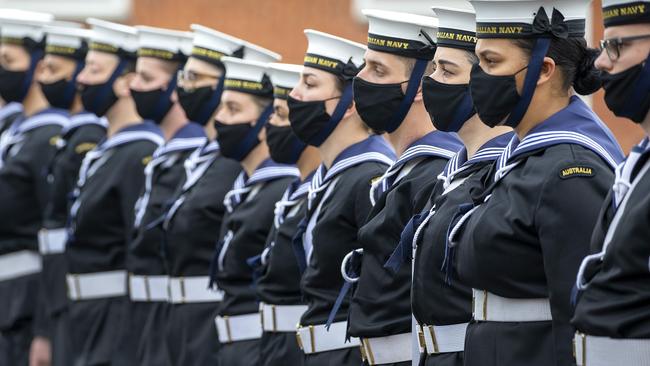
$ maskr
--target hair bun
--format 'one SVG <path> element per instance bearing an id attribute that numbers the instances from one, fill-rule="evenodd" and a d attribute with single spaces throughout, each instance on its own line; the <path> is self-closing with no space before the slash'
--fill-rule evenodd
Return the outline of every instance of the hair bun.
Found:
<path id="1" fill-rule="evenodd" d="M 581 95 L 588 95 L 592 94 L 601 88 L 602 84 L 601 75 L 600 71 L 595 66 L 595 61 L 600 53 L 597 49 L 589 48 L 585 48 L 581 62 L 577 66 L 575 77 L 573 82 L 573 86 L 576 92 Z"/>

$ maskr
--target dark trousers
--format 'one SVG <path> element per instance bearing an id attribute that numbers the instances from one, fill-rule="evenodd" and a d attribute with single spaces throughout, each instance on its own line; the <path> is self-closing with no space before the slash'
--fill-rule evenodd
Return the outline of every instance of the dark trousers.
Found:
<path id="1" fill-rule="evenodd" d="M 218 356 L 218 365 L 222 366 L 258 366 L 260 363 L 260 340 L 251 340 L 247 341 L 243 341 L 228 343 L 222 343 Z"/>
<path id="2" fill-rule="evenodd" d="M 0 331 L 0 365 L 15 366 L 28 366 L 29 360 L 29 351 L 33 335 L 31 321 L 23 321 L 15 324 L 12 328 Z"/>
<path id="3" fill-rule="evenodd" d="M 131 328 L 130 334 L 135 340 L 136 360 L 138 366 L 167 366 L 171 365 L 168 355 L 165 331 L 168 325 L 170 304 L 163 302 L 131 302 L 130 320 Z"/>
<path id="4" fill-rule="evenodd" d="M 177 304 L 171 305 L 165 334 L 170 363 L 174 366 L 213 366 L 218 365 L 218 355 L 220 346 L 214 320 L 218 312 L 219 303 L 213 302 L 211 303 Z"/>
<path id="5" fill-rule="evenodd" d="M 105 299 L 79 301 L 71 302 L 69 309 L 69 327 L 71 356 L 73 361 L 72 366 L 136 366 L 134 340 L 129 331 L 129 312 L 130 300 L 124 297 Z"/>
<path id="6" fill-rule="evenodd" d="M 299 348 L 295 332 L 264 332 L 261 339 L 261 354 L 260 365 L 265 366 L 285 366 L 290 365 L 301 366 L 303 363 L 304 355 L 303 351 Z"/>

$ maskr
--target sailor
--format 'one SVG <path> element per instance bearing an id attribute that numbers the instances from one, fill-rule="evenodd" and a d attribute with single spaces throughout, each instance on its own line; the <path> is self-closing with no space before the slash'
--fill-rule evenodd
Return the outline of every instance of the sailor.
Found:
<path id="1" fill-rule="evenodd" d="M 247 263 L 247 259 L 261 253 L 272 223 L 275 204 L 286 188 L 299 174 L 296 166 L 277 163 L 270 159 L 265 138 L 265 126 L 273 110 L 273 87 L 266 72 L 268 63 L 279 60 L 279 55 L 267 51 L 258 58 L 250 56 L 246 47 L 243 60 L 226 56 L 222 60 L 226 69 L 222 107 L 218 112 L 214 121 L 221 152 L 225 157 L 239 161 L 243 169 L 224 198 L 227 214 L 221 229 L 211 265 L 211 287 L 216 282 L 225 295 L 215 320 L 220 343 L 219 364 L 230 365 L 259 365 L 262 329 L 259 316 L 259 304 L 252 282 L 254 269 Z"/>
<path id="2" fill-rule="evenodd" d="M 296 341 L 295 330 L 302 314 L 306 309 L 300 290 L 300 273 L 297 263 L 294 259 L 292 240 L 297 230 L 297 226 L 305 215 L 307 196 L 313 174 L 320 163 L 320 156 L 317 149 L 302 142 L 295 134 L 290 126 L 287 99 L 290 92 L 299 81 L 303 65 L 277 64 L 269 64 L 269 72 L 274 88 L 274 111 L 266 127 L 266 140 L 269 147 L 271 157 L 275 162 L 296 165 L 300 171 L 300 176 L 291 183 L 275 206 L 273 223 L 263 251 L 253 261 L 258 267 L 259 278 L 256 283 L 263 329 L 260 364 L 268 366 L 302 365 L 304 356 Z"/>
<path id="3" fill-rule="evenodd" d="M 492 168 L 481 192 L 473 192 L 472 201 L 462 204 L 450 224 L 445 264 L 456 270 L 460 281 L 473 289 L 473 322 L 468 326 L 464 349 L 465 366 L 551 365 L 573 365 L 570 293 L 580 262 L 587 253 L 590 236 L 601 204 L 613 179 L 613 169 L 622 159 L 623 155 L 612 134 L 581 99 L 573 94 L 589 94 L 600 88 L 599 72 L 592 66 L 596 51 L 587 48 L 584 33 L 589 0 L 537 1 L 492 1 L 471 1 L 476 11 L 478 40 L 476 50 L 479 62 L 471 71 L 470 91 L 480 119 L 489 126 L 503 125 L 513 127 L 515 134 Z"/>
<path id="4" fill-rule="evenodd" d="M 151 161 L 154 150 L 163 143 L 162 132 L 153 122 L 143 122 L 138 114 L 128 85 L 135 76 L 135 61 L 138 42 L 135 28 L 96 19 L 88 19 L 87 23 L 92 26 L 92 34 L 85 66 L 77 78 L 82 87 L 82 101 L 86 109 L 108 119 L 107 138 L 87 154 L 82 163 L 74 192 L 70 213 L 66 254 L 68 265 L 67 283 L 69 303 L 69 327 L 72 364 L 78 365 L 116 364 L 135 365 L 134 344 L 130 333 L 129 314 L 130 304 L 127 289 L 126 257 L 128 240 L 133 230 L 135 203 L 144 184 L 144 168 Z"/>
<path id="5" fill-rule="evenodd" d="M 312 179 L 307 201 L 307 212 L 294 239 L 294 249 L 302 275 L 301 289 L 308 308 L 301 318 L 297 332 L 300 345 L 305 355 L 305 365 L 358 365 L 362 363 L 358 338 L 347 339 L 347 317 L 349 301 L 346 297 L 336 306 L 340 309 L 330 317 L 330 310 L 335 306 L 338 292 L 344 282 L 340 275 L 341 262 L 349 251 L 361 248 L 357 233 L 364 223 L 372 206 L 369 194 L 372 182 L 381 177 L 389 165 L 393 163 L 395 154 L 383 137 L 370 134 L 354 105 L 352 80 L 362 67 L 366 46 L 332 35 L 309 29 L 305 31 L 308 41 L 301 80 L 288 97 L 289 115 L 292 129 L 303 142 L 318 148 L 322 162 Z"/>
<path id="6" fill-rule="evenodd" d="M 434 6 L 434 10 L 439 20 L 436 55 L 433 61 L 435 71 L 423 80 L 423 99 L 431 120 L 439 131 L 456 132 L 465 145 L 449 162 L 440 175 L 422 213 L 416 216 L 402 235 L 402 245 L 386 267 L 393 269 L 400 267 L 400 258 L 405 263 L 411 263 L 411 254 L 416 247 L 411 294 L 411 303 L 416 322 L 421 365 L 440 365 L 463 366 L 462 352 L 467 324 L 471 319 L 471 289 L 461 284 L 457 279 L 447 280 L 443 267 L 446 244 L 446 234 L 449 222 L 458 209 L 458 205 L 469 200 L 471 191 L 481 187 L 483 177 L 490 168 L 491 163 L 498 157 L 512 137 L 509 127 L 489 127 L 482 123 L 473 107 L 469 89 L 470 70 L 478 60 L 474 52 L 476 41 L 475 15 L 469 2 L 457 2 L 454 8 Z"/>
<path id="7" fill-rule="evenodd" d="M 70 196 L 75 185 L 79 169 L 86 153 L 94 148 L 106 134 L 107 122 L 92 113 L 84 111 L 76 81 L 76 77 L 83 68 L 87 49 L 87 39 L 90 35 L 90 31 L 81 29 L 81 24 L 75 23 L 58 24 L 45 27 L 46 41 L 43 72 L 38 79 L 42 91 L 51 107 L 69 111 L 71 120 L 62 130 L 56 142 L 56 153 L 47 171 L 51 191 L 44 215 L 43 228 L 39 233 L 39 249 L 42 256 L 41 288 L 42 296 L 39 306 L 43 308 L 42 312 L 46 334 L 51 341 L 52 365 L 69 365 L 68 355 L 67 322 L 67 303 L 65 247 L 67 236 L 66 227 L 70 205 Z"/>
<path id="8" fill-rule="evenodd" d="M 0 308 L 4 309 L 0 316 L 0 364 L 15 365 L 27 365 L 30 345 L 32 341 L 34 320 L 38 295 L 38 274 L 41 270 L 41 259 L 38 253 L 38 242 L 37 235 L 42 225 L 43 213 L 49 197 L 49 186 L 44 172 L 55 153 L 57 137 L 63 127 L 69 123 L 68 112 L 50 107 L 35 78 L 43 72 L 42 58 L 45 46 L 44 26 L 54 18 L 49 14 L 1 10 L 0 15 L 0 31 L 2 35 L 0 42 L 0 96 L 8 105 L 4 108 L 13 108 L 17 103 L 22 105 L 23 114 L 16 117 L 0 139 L 0 266 Z M 48 351 L 49 346 L 43 333 L 37 329 L 35 348 Z"/>
<path id="9" fill-rule="evenodd" d="M 455 135 L 435 130 L 429 118 L 423 102 L 421 85 L 423 76 L 432 72 L 438 22 L 436 18 L 403 13 L 374 10 L 363 10 L 369 22 L 368 37 L 368 49 L 365 54 L 365 66 L 353 80 L 355 107 L 366 125 L 378 133 L 387 133 L 387 138 L 397 154 L 397 159 L 380 179 L 374 181 L 369 195 L 373 206 L 366 222 L 359 230 L 358 237 L 363 254 L 352 253 L 342 267 L 346 274 L 346 281 L 353 281 L 354 291 L 349 312 L 349 335 L 360 338 L 362 356 L 368 365 L 410 365 L 412 357 L 410 290 L 411 267 L 405 266 L 394 276 L 383 264 L 399 242 L 402 230 L 411 217 L 423 208 L 417 203 L 419 195 L 424 194 L 451 157 L 461 148 L 461 143 Z"/>
<path id="10" fill-rule="evenodd" d="M 133 236 L 128 245 L 127 266 L 129 273 L 129 290 L 132 303 L 130 320 L 131 332 L 136 348 L 136 360 L 138 365 L 164 365 L 168 363 L 168 353 L 165 347 L 165 332 L 168 315 L 168 279 L 160 249 L 163 233 L 161 223 L 164 212 L 177 187 L 185 178 L 184 162 L 191 152 L 205 144 L 206 138 L 202 126 L 188 120 L 178 100 L 176 92 L 177 72 L 184 64 L 186 56 L 183 52 L 183 44 L 188 35 L 184 32 L 137 25 L 138 39 L 138 57 L 136 63 L 136 73 L 130 84 L 131 91 L 139 116 L 158 124 L 167 142 L 155 151 L 152 159 L 145 168 L 145 181 L 144 188 L 136 204 Z"/>
<path id="11" fill-rule="evenodd" d="M 578 330 L 574 346 L 577 365 L 650 365 L 650 290 L 648 286 L 650 255 L 648 244 L 650 236 L 647 214 L 650 203 L 647 191 L 650 177 L 648 160 L 650 125 L 650 86 L 649 82 L 650 72 L 650 1 L 626 1 L 604 0 L 603 4 L 604 38 L 601 42 L 601 53 L 594 65 L 603 72 L 606 105 L 611 111 L 638 124 L 644 129 L 646 136 L 640 144 L 633 148 L 625 163 L 617 168 L 615 181 L 606 199 L 596 224 L 591 244 L 591 254 L 584 259 L 578 274 L 576 285 L 579 295 L 572 322 Z"/>
<path id="12" fill-rule="evenodd" d="M 210 262 L 225 210 L 223 200 L 241 170 L 239 163 L 220 154 L 212 121 L 218 107 L 223 87 L 225 69 L 220 57 L 227 55 L 243 55 L 245 41 L 194 23 L 191 27 L 194 34 L 190 56 L 178 76 L 177 91 L 179 101 L 189 119 L 201 125 L 209 138 L 202 146 L 194 150 L 183 163 L 185 175 L 166 210 L 162 221 L 163 237 L 158 246 L 164 260 L 166 272 L 170 277 L 170 308 L 164 334 L 171 365 L 216 365 L 219 343 L 214 323 L 222 293 L 207 289 Z"/>

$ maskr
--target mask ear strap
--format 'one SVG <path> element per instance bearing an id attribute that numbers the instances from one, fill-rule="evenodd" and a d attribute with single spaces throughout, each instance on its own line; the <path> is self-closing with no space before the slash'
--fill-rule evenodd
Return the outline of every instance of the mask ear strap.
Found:
<path id="1" fill-rule="evenodd" d="M 177 80 L 176 76 L 177 72 L 175 72 L 171 78 L 167 87 L 164 92 L 160 97 L 154 109 L 155 113 L 154 118 L 155 120 L 160 121 L 168 111 L 171 104 L 171 97 L 172 93 L 176 90 Z M 182 70 L 183 66 L 182 64 L 177 71 Z"/>
<path id="2" fill-rule="evenodd" d="M 127 64 L 128 60 L 121 58 L 119 62 L 115 69 L 109 78 L 103 85 L 101 89 L 93 102 L 95 107 L 102 104 L 100 103 L 109 96 L 115 82 L 117 78 L 121 75 Z"/>
<path id="3" fill-rule="evenodd" d="M 645 62 L 641 73 L 634 86 L 634 92 L 630 94 L 629 98 L 622 112 L 626 115 L 636 115 L 636 113 L 643 104 L 643 98 L 649 94 L 650 90 L 650 54 Z"/>
<path id="4" fill-rule="evenodd" d="M 403 121 L 410 109 L 416 95 L 427 67 L 429 60 L 423 59 L 417 59 L 410 76 L 405 94 L 397 110 L 391 119 L 387 126 L 386 131 L 390 133 L 395 131 Z"/>
<path id="5" fill-rule="evenodd" d="M 25 98 L 31 86 L 36 68 L 39 62 L 42 58 L 44 54 L 43 50 L 37 49 L 30 53 L 30 63 L 25 79 L 24 79 L 21 91 L 21 102 Z"/>
<path id="6" fill-rule="evenodd" d="M 266 124 L 268 122 L 269 118 L 273 112 L 273 105 L 271 104 L 265 108 L 261 114 L 258 118 L 255 125 L 248 133 L 244 139 L 239 144 L 239 148 L 237 149 L 236 156 L 239 160 L 243 159 L 258 142 L 258 134 Z"/>
<path id="7" fill-rule="evenodd" d="M 352 83 L 348 82 L 338 103 L 326 126 L 323 128 L 317 136 L 313 138 L 312 144 L 317 147 L 321 145 L 330 135 L 334 130 L 342 119 L 349 106 L 350 106 L 353 100 L 353 90 Z"/>
<path id="8" fill-rule="evenodd" d="M 219 105 L 220 103 L 221 96 L 223 92 L 225 78 L 225 74 L 219 78 L 217 86 L 207 103 L 203 107 L 200 112 L 198 117 L 199 121 L 194 121 L 204 125 L 210 118 Z"/>
<path id="9" fill-rule="evenodd" d="M 71 105 L 73 101 L 76 91 L 76 79 L 79 73 L 81 72 L 85 65 L 85 62 L 80 60 L 81 61 L 77 61 L 75 69 L 73 73 L 72 78 L 67 84 L 64 93 L 66 104 Z"/>
<path id="10" fill-rule="evenodd" d="M 521 120 L 527 111 L 535 91 L 537 83 L 541 74 L 544 59 L 550 46 L 551 40 L 550 38 L 538 38 L 535 43 L 532 53 L 524 83 L 522 93 L 518 102 L 505 123 L 506 126 L 515 127 L 519 124 Z"/>

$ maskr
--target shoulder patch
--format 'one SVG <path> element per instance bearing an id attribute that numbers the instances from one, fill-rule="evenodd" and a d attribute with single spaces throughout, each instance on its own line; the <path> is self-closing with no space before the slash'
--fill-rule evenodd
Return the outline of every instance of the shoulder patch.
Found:
<path id="1" fill-rule="evenodd" d="M 151 154 L 150 156 L 147 156 L 142 159 L 142 164 L 146 166 L 150 161 L 151 163 L 152 158 Z"/>
<path id="2" fill-rule="evenodd" d="M 371 186 L 378 182 L 383 176 L 382 174 L 381 176 L 379 176 L 375 177 L 370 180 L 370 184 Z"/>
<path id="3" fill-rule="evenodd" d="M 561 169 L 558 176 L 562 179 L 567 179 L 575 177 L 591 177 L 595 176 L 595 172 L 593 168 L 589 166 L 581 165 L 574 165 L 576 166 L 571 166 Z"/>
<path id="4" fill-rule="evenodd" d="M 86 142 L 78 144 L 75 148 L 75 153 L 79 154 L 83 154 L 95 148 L 97 145 L 96 143 Z"/>

